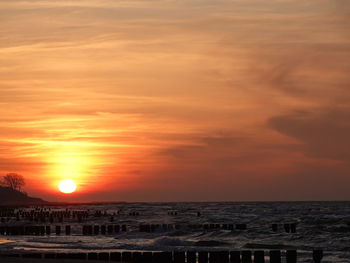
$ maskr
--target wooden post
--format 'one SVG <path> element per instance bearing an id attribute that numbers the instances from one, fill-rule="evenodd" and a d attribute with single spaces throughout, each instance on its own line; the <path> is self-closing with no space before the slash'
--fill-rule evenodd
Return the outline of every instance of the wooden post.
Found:
<path id="1" fill-rule="evenodd" d="M 122 252 L 122 262 L 132 262 L 132 253 L 130 252 Z"/>
<path id="2" fill-rule="evenodd" d="M 51 226 L 49 225 L 45 227 L 45 229 L 46 235 L 50 235 L 51 233 Z"/>
<path id="3" fill-rule="evenodd" d="M 198 263 L 207 263 L 209 262 L 209 258 L 208 257 L 209 253 L 205 251 L 201 251 L 199 252 L 198 253 Z"/>
<path id="4" fill-rule="evenodd" d="M 108 234 L 113 234 L 113 225 L 109 225 L 108 224 L 107 229 Z"/>
<path id="5" fill-rule="evenodd" d="M 70 259 L 74 259 L 78 260 L 78 259 L 82 260 L 86 260 L 86 253 L 69 253 L 68 255 L 67 253 L 65 258 Z"/>
<path id="6" fill-rule="evenodd" d="M 47 253 L 49 254 L 44 254 L 44 258 L 47 259 L 56 259 L 56 254 L 54 253 Z"/>
<path id="7" fill-rule="evenodd" d="M 187 251 L 186 254 L 187 259 L 187 263 L 196 263 L 196 252 L 192 251 Z"/>
<path id="8" fill-rule="evenodd" d="M 98 257 L 99 259 L 100 260 L 109 261 L 110 257 L 109 253 L 107 252 L 100 252 Z"/>
<path id="9" fill-rule="evenodd" d="M 315 263 L 320 263 L 322 261 L 323 255 L 323 250 L 317 249 L 319 250 L 313 250 L 313 259 Z"/>
<path id="10" fill-rule="evenodd" d="M 292 223 L 291 225 L 290 223 L 290 232 L 292 233 L 296 233 L 296 229 L 297 225 L 296 223 Z"/>
<path id="11" fill-rule="evenodd" d="M 284 226 L 285 232 L 290 233 L 290 224 L 284 224 Z"/>
<path id="12" fill-rule="evenodd" d="M 297 251 L 295 250 L 287 250 L 286 253 L 286 263 L 296 263 L 297 261 Z"/>
<path id="13" fill-rule="evenodd" d="M 101 234 L 104 235 L 106 234 L 106 226 L 105 225 L 101 225 Z"/>
<path id="14" fill-rule="evenodd" d="M 251 263 L 252 261 L 252 252 L 247 250 L 245 250 L 241 252 L 242 256 L 242 263 Z"/>
<path id="15" fill-rule="evenodd" d="M 19 226 L 19 235 L 24 235 L 25 231 L 25 227 L 23 226 Z"/>
<path id="16" fill-rule="evenodd" d="M 140 252 L 134 252 L 133 251 L 132 256 L 133 263 L 143 263 L 142 253 Z"/>
<path id="17" fill-rule="evenodd" d="M 239 230 L 246 230 L 247 229 L 247 225 L 245 224 L 236 224 L 236 229 Z"/>
<path id="18" fill-rule="evenodd" d="M 95 252 L 90 252 L 86 255 L 88 256 L 88 260 L 98 260 L 98 254 Z"/>
<path id="19" fill-rule="evenodd" d="M 40 227 L 38 226 L 34 226 L 34 232 L 37 237 L 40 233 Z"/>
<path id="20" fill-rule="evenodd" d="M 67 254 L 65 253 L 57 253 L 56 255 L 56 259 L 67 259 Z"/>
<path id="21" fill-rule="evenodd" d="M 55 231 L 56 229 L 55 233 L 56 231 L 56 235 L 60 235 L 61 233 L 61 227 L 60 226 L 56 226 Z"/>
<path id="22" fill-rule="evenodd" d="M 88 225 L 87 228 L 87 235 L 93 235 L 93 226 L 92 225 Z"/>
<path id="23" fill-rule="evenodd" d="M 272 224 L 272 230 L 273 232 L 277 232 L 278 230 L 278 224 Z"/>
<path id="24" fill-rule="evenodd" d="M 185 263 L 185 261 L 186 255 L 185 257 L 185 252 L 175 251 L 174 254 L 174 263 Z"/>
<path id="25" fill-rule="evenodd" d="M 71 233 L 71 226 L 70 225 L 66 225 L 65 228 L 65 233 L 66 235 L 70 235 Z"/>
<path id="26" fill-rule="evenodd" d="M 254 251 L 254 263 L 265 263 L 264 252 L 265 251 Z"/>
<path id="27" fill-rule="evenodd" d="M 121 252 L 111 252 L 110 255 L 110 260 L 113 261 L 121 262 Z"/>
<path id="28" fill-rule="evenodd" d="M 171 263 L 172 261 L 172 253 L 170 252 L 157 252 L 153 253 L 153 262 L 156 263 Z"/>
<path id="29" fill-rule="evenodd" d="M 230 262 L 233 263 L 240 263 L 241 261 L 241 257 L 240 253 L 241 255 L 240 251 L 230 251 Z"/>
<path id="30" fill-rule="evenodd" d="M 278 250 L 271 250 L 270 253 L 270 263 L 281 263 L 281 252 Z"/>
<path id="31" fill-rule="evenodd" d="M 44 236 L 45 234 L 45 226 L 40 226 L 40 235 Z"/>
<path id="32" fill-rule="evenodd" d="M 38 253 L 31 253 L 27 254 L 23 254 L 22 257 L 25 258 L 41 259 L 42 258 L 42 254 Z"/>
<path id="33" fill-rule="evenodd" d="M 152 263 L 153 257 L 153 253 L 151 252 L 143 252 L 142 255 L 142 263 Z"/>
<path id="34" fill-rule="evenodd" d="M 94 235 L 99 235 L 100 230 L 100 226 L 98 225 L 94 225 Z"/>
<path id="35" fill-rule="evenodd" d="M 227 251 L 214 251 L 209 253 L 209 259 L 210 263 L 225 263 L 229 262 L 229 252 Z"/>

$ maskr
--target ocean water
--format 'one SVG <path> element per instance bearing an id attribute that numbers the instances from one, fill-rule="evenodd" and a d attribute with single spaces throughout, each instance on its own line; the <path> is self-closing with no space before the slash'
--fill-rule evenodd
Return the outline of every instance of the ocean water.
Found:
<path id="1" fill-rule="evenodd" d="M 229 250 L 245 250 L 298 249 L 298 262 L 312 262 L 312 249 L 324 249 L 324 258 L 322 262 L 350 262 L 350 202 L 211 202 L 209 203 L 127 203 L 52 207 L 50 211 L 66 209 L 88 211 L 89 217 L 79 224 L 76 219 L 67 219 L 62 223 L 55 223 L 51 225 L 72 225 L 72 235 L 30 236 L 6 236 L 0 237 L 10 242 L 0 242 L 0 251 L 12 251 L 73 252 L 142 250 L 159 251 L 179 251 L 194 250 L 198 251 Z M 82 224 L 92 224 L 106 225 L 110 224 L 110 217 L 115 213 L 113 224 L 124 224 L 128 226 L 128 232 L 123 232 L 111 235 L 82 236 Z M 247 224 L 247 230 L 232 230 L 214 229 L 210 230 L 189 228 L 188 224 L 238 224 L 241 223 Z M 176 224 L 182 227 L 178 229 L 164 230 L 160 228 L 151 233 L 139 232 L 139 224 Z M 273 232 L 270 226 L 274 224 L 297 223 L 297 233 L 286 233 L 282 224 L 277 232 Z M 28 225 L 41 224 L 25 221 L 18 221 L 14 218 L 8 222 L 1 225 Z M 94 215 L 97 210 L 108 214 L 107 216 L 95 217 Z M 168 213 L 176 211 L 177 215 L 172 215 Z M 136 212 L 140 215 L 129 215 Z M 200 211 L 200 216 L 196 215 Z"/>

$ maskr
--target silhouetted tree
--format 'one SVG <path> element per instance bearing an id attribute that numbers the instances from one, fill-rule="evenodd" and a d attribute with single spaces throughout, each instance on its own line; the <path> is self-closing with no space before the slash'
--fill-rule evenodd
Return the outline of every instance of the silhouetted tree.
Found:
<path id="1" fill-rule="evenodd" d="M 25 185 L 25 181 L 23 176 L 19 174 L 15 173 L 9 173 L 2 177 L 1 184 L 2 185 L 6 187 L 8 187 L 18 191 L 21 191 L 22 187 Z"/>

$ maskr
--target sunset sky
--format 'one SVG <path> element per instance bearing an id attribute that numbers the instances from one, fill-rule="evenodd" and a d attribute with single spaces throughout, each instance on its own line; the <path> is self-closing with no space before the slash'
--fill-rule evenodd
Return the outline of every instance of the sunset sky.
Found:
<path id="1" fill-rule="evenodd" d="M 336 200 L 350 200 L 350 1 L 344 0 L 113 0 L 0 0 L 0 175 L 16 171 L 24 176 L 27 184 L 25 190 L 31 195 L 54 201 L 103 201 L 110 200 L 145 201 Z M 77 192 L 69 195 L 60 194 L 57 189 L 58 181 L 68 178 L 73 180 L 78 184 Z"/>

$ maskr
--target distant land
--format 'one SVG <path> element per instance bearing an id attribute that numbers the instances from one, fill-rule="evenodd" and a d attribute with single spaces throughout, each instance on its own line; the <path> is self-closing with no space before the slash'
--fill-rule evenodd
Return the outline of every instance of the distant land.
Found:
<path id="1" fill-rule="evenodd" d="M 38 198 L 31 197 L 21 192 L 8 187 L 4 187 L 0 186 L 0 205 L 38 205 L 48 203 L 48 202 Z"/>

